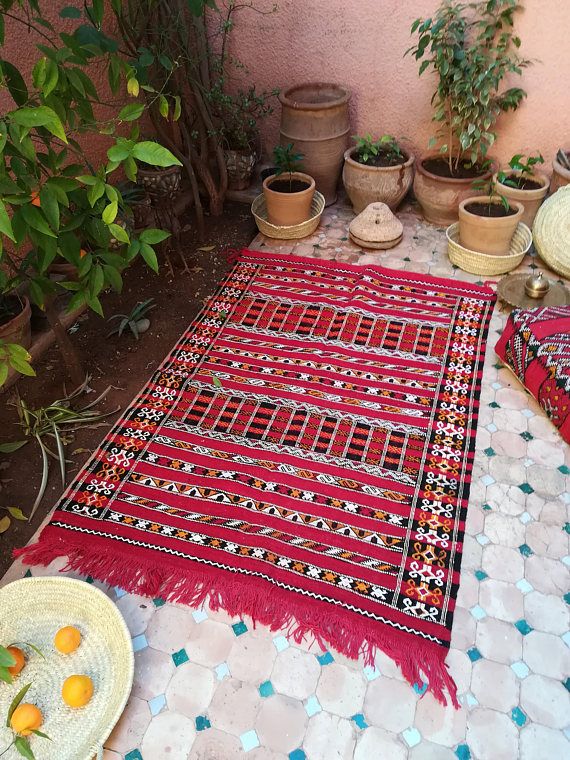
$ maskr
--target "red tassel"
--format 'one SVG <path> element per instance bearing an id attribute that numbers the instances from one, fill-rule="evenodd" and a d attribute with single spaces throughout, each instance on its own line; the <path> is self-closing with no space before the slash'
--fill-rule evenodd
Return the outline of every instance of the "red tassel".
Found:
<path id="1" fill-rule="evenodd" d="M 181 575 L 180 567 L 149 562 L 139 554 L 102 550 L 103 544 L 72 541 L 57 528 L 48 526 L 43 531 L 39 542 L 15 551 L 14 555 L 28 565 L 47 565 L 58 557 L 67 557 L 68 561 L 63 572 L 72 570 L 133 593 L 196 607 L 208 603 L 213 611 L 222 610 L 235 617 L 249 616 L 255 625 L 260 622 L 272 631 L 283 630 L 298 644 L 307 638 L 313 638 L 322 650 L 330 646 L 351 659 L 363 658 L 365 665 L 374 666 L 376 651 L 381 650 L 400 667 L 404 677 L 412 686 L 427 681 L 428 689 L 439 702 L 446 706 L 446 690 L 454 707 L 459 708 L 455 685 L 444 662 L 446 651 L 440 646 L 391 629 L 372 629 L 368 621 L 338 611 L 333 607 L 325 614 L 311 602 L 242 576 L 214 568 L 194 570 L 188 575 Z"/>

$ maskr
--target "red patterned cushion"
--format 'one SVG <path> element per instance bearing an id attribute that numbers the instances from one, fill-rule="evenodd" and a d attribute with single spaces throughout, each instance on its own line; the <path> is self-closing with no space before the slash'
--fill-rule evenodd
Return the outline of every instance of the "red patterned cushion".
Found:
<path id="1" fill-rule="evenodd" d="M 544 307 L 527 310 L 515 310 L 511 313 L 504 331 L 495 348 L 496 353 L 514 372 L 530 393 L 535 397 L 551 420 L 558 428 L 563 438 L 570 443 L 570 305 L 560 307 Z"/>

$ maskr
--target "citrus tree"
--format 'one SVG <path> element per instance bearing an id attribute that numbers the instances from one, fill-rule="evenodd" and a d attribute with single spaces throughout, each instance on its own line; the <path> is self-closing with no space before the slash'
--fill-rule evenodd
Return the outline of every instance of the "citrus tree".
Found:
<path id="1" fill-rule="evenodd" d="M 120 53 L 117 43 L 103 31 L 104 0 L 90 0 L 81 9 L 70 5 L 59 13 L 65 19 L 77 20 L 74 31 L 58 33 L 44 15 L 39 0 L 0 0 L 0 96 L 9 106 L 0 113 L 0 298 L 24 286 L 32 302 L 48 311 L 58 290 L 70 291 L 69 311 L 85 305 L 102 316 L 100 294 L 109 287 L 121 291 L 123 271 L 140 255 L 154 272 L 159 268 L 154 247 L 169 235 L 159 229 L 147 229 L 136 235 L 128 229 L 129 208 L 116 184 L 123 174 L 135 181 L 139 163 L 163 167 L 181 163 L 170 151 L 157 142 L 140 139 L 138 122 L 150 104 L 138 100 L 139 87 L 135 69 Z M 35 33 L 37 58 L 29 77 L 5 51 L 6 32 L 20 24 Z M 33 374 L 27 353 L 15 344 L 0 343 L 0 386 L 5 382 L 10 366 L 22 373 Z M 94 163 L 88 153 L 91 137 L 102 134 L 108 135 L 109 145 L 105 159 Z M 65 261 L 77 268 L 75 278 L 55 283 L 48 273 L 55 261 Z M 91 75 L 92 70 L 105 69 L 112 90 L 119 95 L 116 100 L 100 93 Z"/>

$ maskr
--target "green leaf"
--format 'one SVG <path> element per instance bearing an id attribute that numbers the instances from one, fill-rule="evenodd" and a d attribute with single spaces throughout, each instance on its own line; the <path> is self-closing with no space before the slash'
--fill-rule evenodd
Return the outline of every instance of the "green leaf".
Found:
<path id="1" fill-rule="evenodd" d="M 80 9 L 73 6 L 67 6 L 62 8 L 59 14 L 61 18 L 74 19 L 82 18 L 81 17 L 82 14 Z"/>
<path id="2" fill-rule="evenodd" d="M 23 107 L 7 115 L 16 123 L 27 128 L 44 127 L 55 136 L 67 143 L 67 138 L 61 120 L 53 109 L 46 106 L 40 106 L 35 108 Z"/>
<path id="3" fill-rule="evenodd" d="M 130 240 L 129 236 L 126 230 L 121 225 L 110 223 L 109 226 L 109 231 L 117 241 L 122 243 L 129 244 Z"/>
<path id="4" fill-rule="evenodd" d="M 50 737 L 46 734 L 36 729 L 32 729 L 32 733 L 35 735 L 45 739 L 47 739 L 51 741 Z"/>
<path id="5" fill-rule="evenodd" d="M 122 277 L 118 269 L 112 266 L 108 265 L 104 265 L 103 268 L 106 280 L 116 292 L 121 292 L 123 285 Z"/>
<path id="6" fill-rule="evenodd" d="M 159 112 L 165 119 L 168 118 L 169 109 L 169 105 L 167 100 L 165 96 L 161 94 L 159 97 Z"/>
<path id="7" fill-rule="evenodd" d="M 21 213 L 26 223 L 34 229 L 50 237 L 56 237 L 56 236 L 49 227 L 44 216 L 38 208 L 30 204 L 27 204 L 21 207 Z"/>
<path id="8" fill-rule="evenodd" d="M 3 15 L 0 14 L 0 46 L 4 46 L 5 34 L 5 30 L 4 19 Z"/>
<path id="9" fill-rule="evenodd" d="M 4 646 L 0 646 L 0 667 L 11 667 L 16 664 L 16 661 L 12 654 Z"/>
<path id="10" fill-rule="evenodd" d="M 217 375 L 212 375 L 212 382 L 214 386 L 220 388 L 222 387 L 222 383 L 220 379 L 219 379 Z"/>
<path id="11" fill-rule="evenodd" d="M 173 115 L 173 120 L 176 121 L 180 118 L 181 112 L 181 99 L 179 95 L 176 95 L 174 99 L 175 103 Z"/>
<path id="12" fill-rule="evenodd" d="M 136 144 L 132 150 L 132 156 L 136 159 L 144 163 L 160 167 L 166 167 L 174 165 L 182 166 L 181 162 L 166 148 L 156 142 L 150 141 L 143 141 Z"/>
<path id="13" fill-rule="evenodd" d="M 145 107 L 143 103 L 130 103 L 122 108 L 118 115 L 118 118 L 123 121 L 133 121 L 141 117 Z"/>
<path id="14" fill-rule="evenodd" d="M 24 737 L 18 735 L 14 741 L 14 746 L 19 753 L 23 757 L 27 760 L 35 760 L 35 757 L 30 746 L 28 739 Z"/>
<path id="15" fill-rule="evenodd" d="M 114 222 L 118 212 L 118 203 L 115 201 L 108 204 L 102 213 L 102 220 L 108 225 Z M 104 192 L 104 186 L 103 189 Z"/>
<path id="16" fill-rule="evenodd" d="M 140 252 L 143 258 L 149 267 L 158 274 L 158 262 L 156 254 L 152 247 L 146 243 L 142 242 L 140 246 Z"/>
<path id="17" fill-rule="evenodd" d="M 159 229 L 153 228 L 148 228 L 143 231 L 139 236 L 141 242 L 146 243 L 152 245 L 157 244 L 161 242 L 170 237 L 171 233 Z"/>
<path id="18" fill-rule="evenodd" d="M 51 190 L 49 186 L 44 185 L 40 191 L 39 197 L 41 205 L 41 209 L 52 229 L 56 231 L 59 229 L 60 217 L 60 213 L 58 201 L 55 193 Z"/>
<path id="19" fill-rule="evenodd" d="M 122 143 L 118 143 L 108 148 L 107 155 L 110 161 L 115 162 L 120 162 L 126 159 L 131 155 L 132 151 L 132 146 L 128 146 Z"/>
<path id="20" fill-rule="evenodd" d="M 11 453 L 19 449 L 23 446 L 29 441 L 25 440 L 19 440 L 21 441 L 9 442 L 0 444 L 0 453 Z M 0 660 L 0 665 L 2 664 Z"/>
<path id="21" fill-rule="evenodd" d="M 13 242 L 17 242 L 13 232 L 12 225 L 4 204 L 0 198 L 0 233 L 2 233 L 12 240 Z"/>
<path id="22" fill-rule="evenodd" d="M 104 9 L 104 0 L 93 0 L 93 3 L 91 11 L 92 16 L 97 25 L 99 26 L 103 23 Z"/>
<path id="23" fill-rule="evenodd" d="M 28 519 L 27 518 L 24 514 L 19 508 L 15 507 L 8 507 L 6 508 L 10 515 L 14 518 L 21 521 L 25 521 Z"/>
<path id="24" fill-rule="evenodd" d="M 89 189 L 87 193 L 87 197 L 91 207 L 95 207 L 94 206 L 97 200 L 103 196 L 105 189 L 105 183 L 101 180 L 97 178 L 95 183 Z"/>
<path id="25" fill-rule="evenodd" d="M 0 70 L 4 75 L 8 89 L 14 101 L 19 107 L 28 102 L 29 96 L 28 91 L 24 80 L 18 69 L 13 65 L 7 61 L 0 59 Z"/>
<path id="26" fill-rule="evenodd" d="M 104 316 L 102 305 L 97 297 L 92 297 L 87 300 L 88 306 L 96 313 L 102 317 Z"/>
<path id="27" fill-rule="evenodd" d="M 32 684 L 30 683 L 21 688 L 19 692 L 15 696 L 10 704 L 7 715 L 6 726 L 9 727 L 10 725 L 10 721 L 14 712 L 19 705 L 30 688 Z"/>

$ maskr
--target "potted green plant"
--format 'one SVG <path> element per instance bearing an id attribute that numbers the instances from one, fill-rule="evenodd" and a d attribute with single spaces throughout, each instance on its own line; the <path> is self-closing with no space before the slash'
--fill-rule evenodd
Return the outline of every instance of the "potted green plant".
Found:
<path id="1" fill-rule="evenodd" d="M 315 189 L 315 180 L 310 176 L 300 171 L 303 155 L 294 152 L 292 142 L 285 146 L 277 145 L 273 152 L 273 158 L 277 169 L 276 173 L 266 178 L 263 182 L 263 188 L 269 223 L 280 226 L 292 226 L 303 222 L 310 218 L 310 212 Z"/>
<path id="2" fill-rule="evenodd" d="M 535 216 L 549 189 L 549 178 L 535 169 L 536 166 L 544 163 L 544 159 L 541 154 L 526 157 L 522 154 L 517 154 L 512 157 L 507 166 L 500 170 L 494 177 L 498 192 L 509 200 L 515 200 L 523 204 L 524 210 L 521 221 L 532 229 Z"/>
<path id="3" fill-rule="evenodd" d="M 141 140 L 135 123 L 146 109 L 143 103 L 130 103 L 100 121 L 93 115 L 101 100 L 90 74 L 98 65 L 116 80 L 126 79 L 129 93 L 134 96 L 136 73 L 102 30 L 104 4 L 98 3 L 77 11 L 83 22 L 59 36 L 50 21 L 43 16 L 36 0 L 22 0 L 23 14 L 19 16 L 9 13 L 10 3 L 0 6 L 0 47 L 4 42 L 4 14 L 8 14 L 11 22 L 35 31 L 38 39 L 50 34 L 50 45 L 37 44 L 39 54 L 29 74 L 7 60 L 5 50 L 1 60 L 6 102 L 0 124 L 0 293 L 2 300 L 24 292 L 31 303 L 45 311 L 74 384 L 80 385 L 85 376 L 58 314 L 57 295 L 66 298 L 68 312 L 87 307 L 102 315 L 101 293 L 109 287 L 119 291 L 122 286 L 122 274 L 139 254 L 155 272 L 159 266 L 153 245 L 169 236 L 161 230 L 147 229 L 137 235 L 126 230 L 121 210 L 127 207 L 113 178 L 120 168 L 132 182 L 136 179 L 137 163 L 167 167 L 181 164 L 171 152 L 156 142 Z M 0 336 L 0 386 L 7 380 L 9 368 L 31 375 L 26 348 L 29 332 Z M 107 160 L 94 165 L 87 152 L 90 135 L 103 132 L 110 138 Z M 67 263 L 73 274 L 55 282 L 49 272 L 56 263 Z M 11 316 L 26 317 L 29 310 L 24 296 Z M 132 129 L 124 136 L 128 122 Z"/>
<path id="4" fill-rule="evenodd" d="M 414 192 L 426 219 L 435 224 L 448 225 L 457 220 L 458 207 L 462 200 L 474 194 L 472 184 L 475 179 L 488 180 L 496 167 L 488 154 L 496 138 L 495 126 L 498 118 L 503 112 L 516 109 L 526 94 L 520 87 L 511 87 L 501 90 L 504 77 L 518 76 L 529 63 L 517 53 L 521 41 L 514 33 L 514 15 L 521 7 L 517 0 L 480 0 L 464 3 L 453 0 L 443 0 L 432 18 L 414 20 L 411 31 L 419 37 L 417 43 L 408 50 L 420 63 L 419 74 L 429 71 L 435 73 L 437 85 L 431 101 L 434 107 L 433 121 L 438 125 L 437 134 L 429 141 L 432 148 L 439 144 L 439 152 L 426 155 L 418 162 L 414 185 Z"/>
<path id="5" fill-rule="evenodd" d="M 239 90 L 235 95 L 214 91 L 214 100 L 218 102 L 221 135 L 224 147 L 224 154 L 228 175 L 228 189 L 235 190 L 247 189 L 250 185 L 252 172 L 260 154 L 260 141 L 259 122 L 274 111 L 268 100 L 278 94 L 278 90 L 267 92 L 257 93 L 255 86 L 251 86 L 247 91 Z"/>
<path id="6" fill-rule="evenodd" d="M 524 207 L 519 201 L 507 198 L 499 192 L 496 181 L 492 179 L 487 183 L 487 194 L 469 197 L 460 202 L 459 209 L 459 235 L 461 244 L 467 249 L 485 254 L 504 255 L 509 254 L 511 240 L 518 224 L 522 218 Z"/>
<path id="7" fill-rule="evenodd" d="M 353 136 L 357 144 L 346 151 L 343 172 L 343 184 L 353 206 L 354 211 L 357 215 L 370 204 L 376 202 L 386 203 L 393 212 L 403 199 L 412 185 L 414 157 L 402 149 L 396 138 L 390 135 L 384 135 L 374 140 L 371 135 L 362 136 Z"/>
<path id="8" fill-rule="evenodd" d="M 556 192 L 559 188 L 570 184 L 570 150 L 565 150 L 561 148 L 558 151 L 552 165 L 553 171 L 550 188 L 551 192 Z"/>

